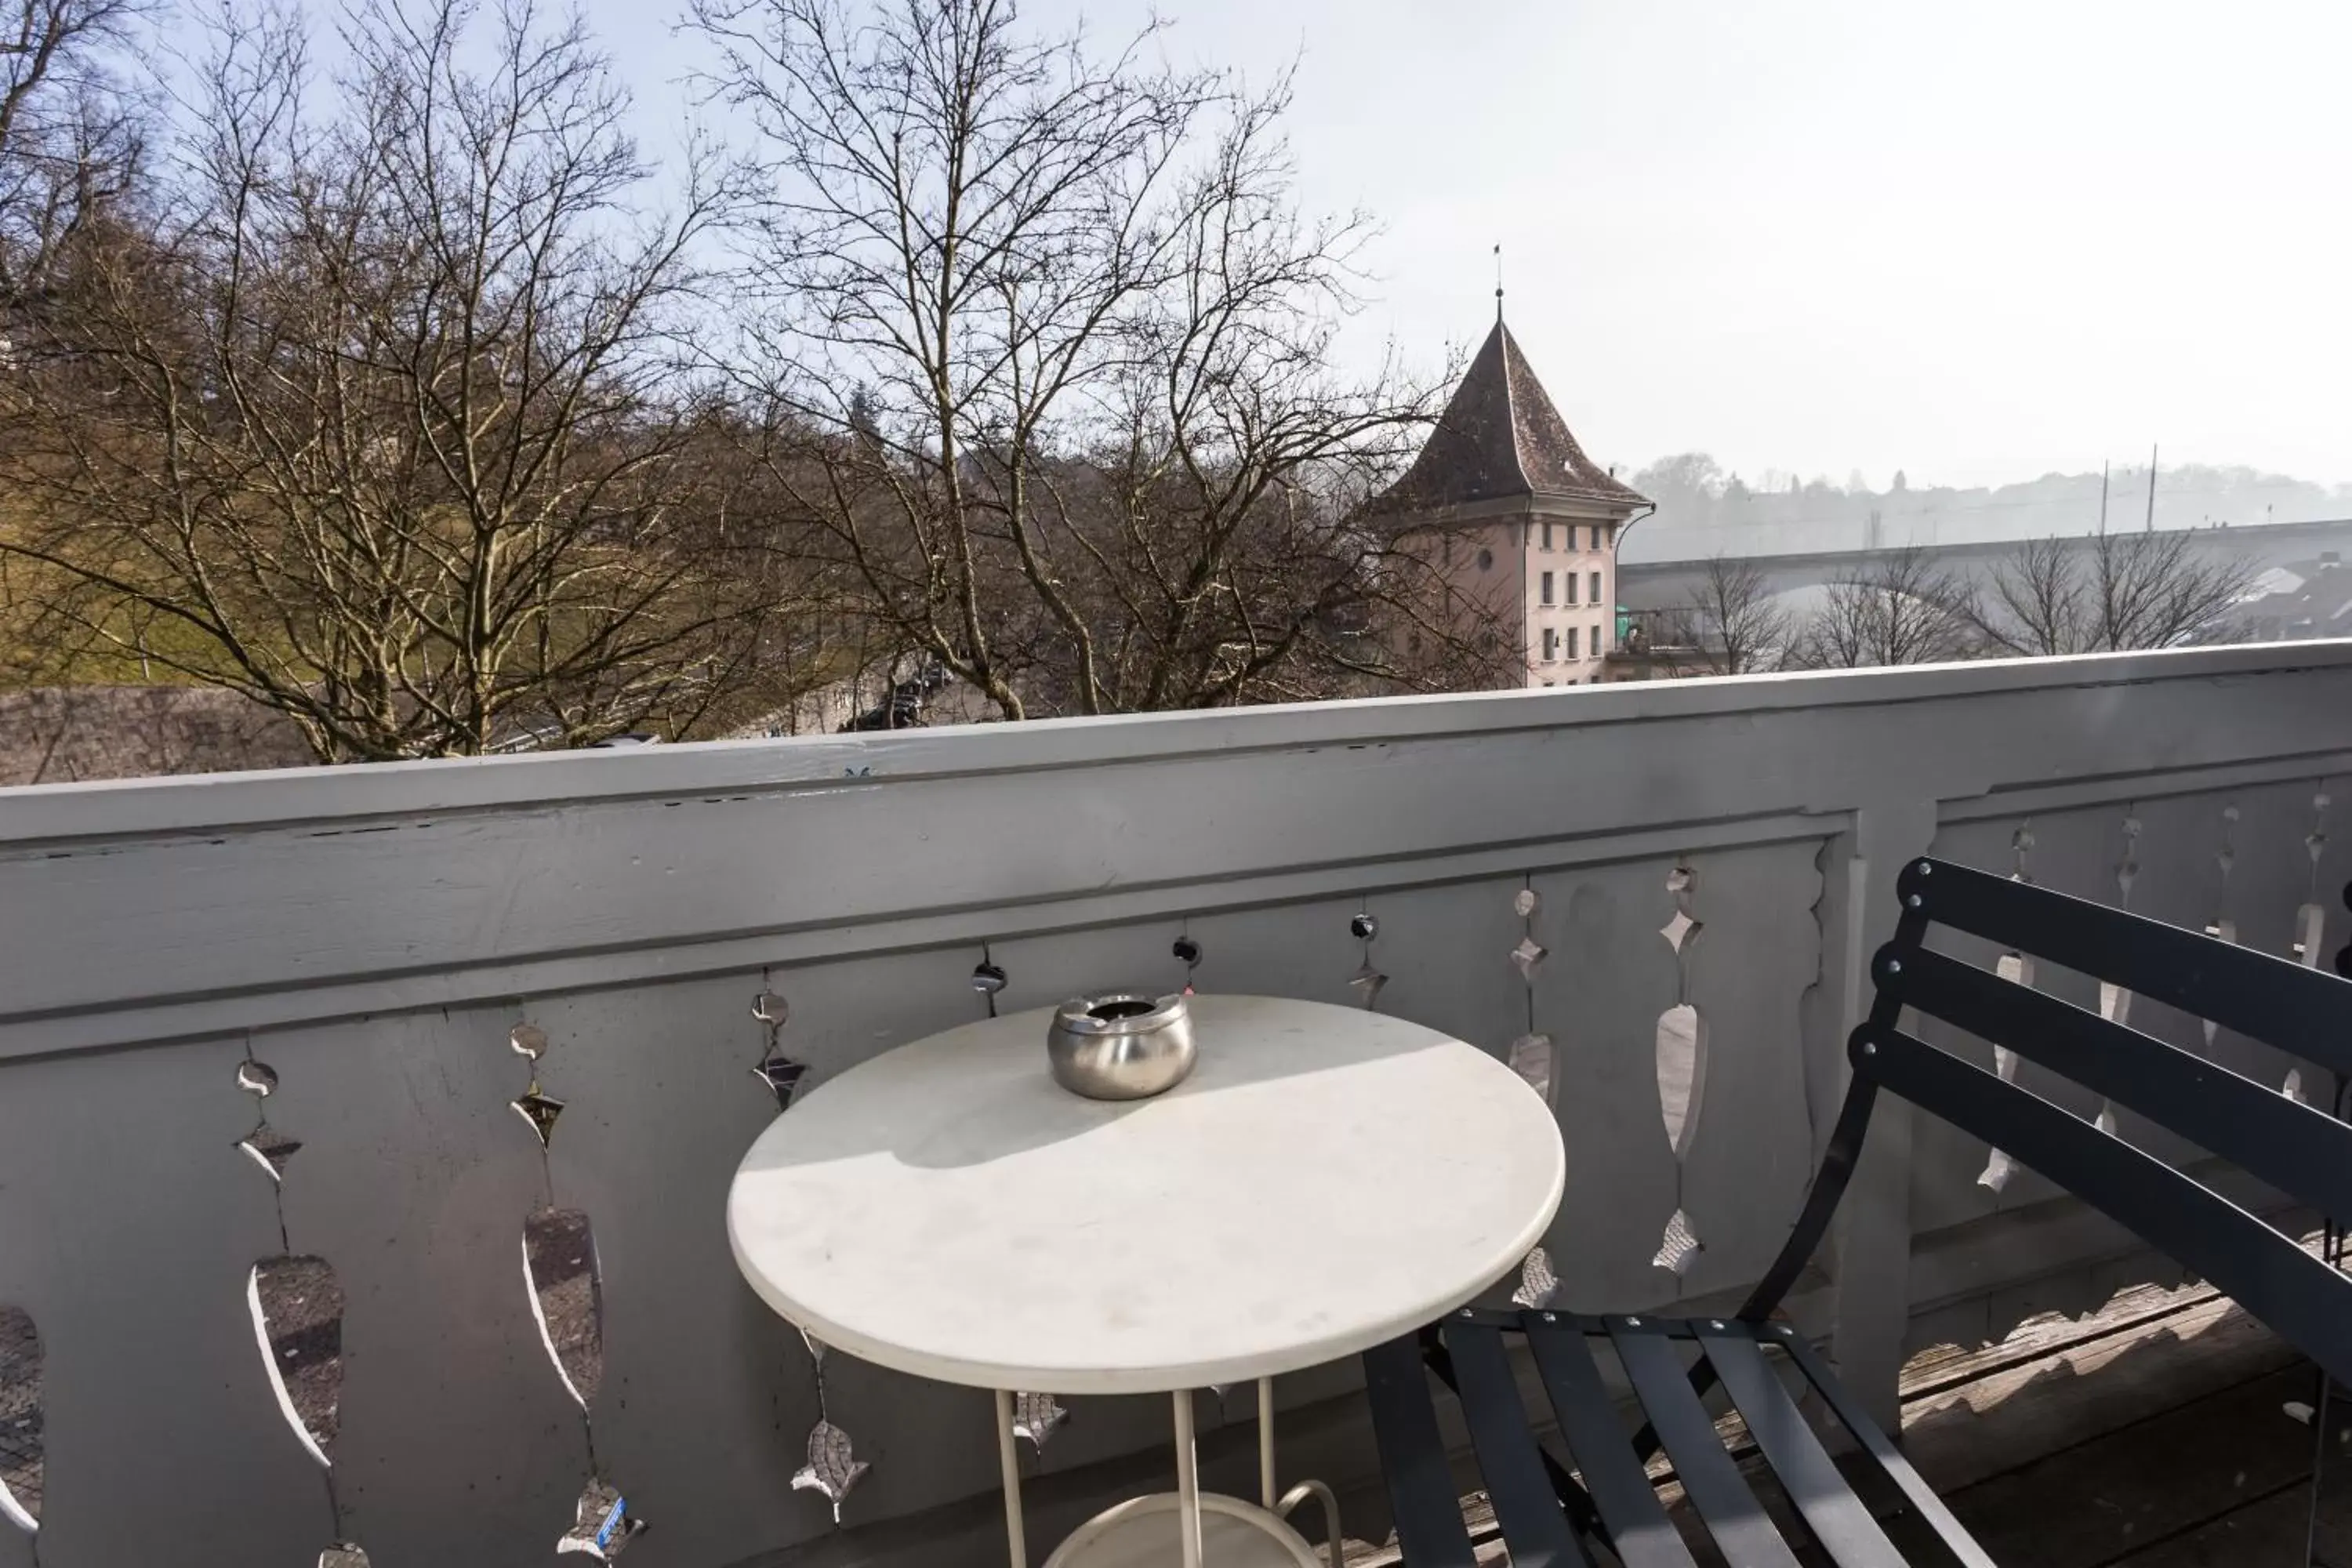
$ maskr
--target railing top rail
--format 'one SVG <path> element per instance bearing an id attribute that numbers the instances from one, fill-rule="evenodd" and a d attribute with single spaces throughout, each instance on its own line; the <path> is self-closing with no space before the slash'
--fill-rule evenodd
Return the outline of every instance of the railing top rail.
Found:
<path id="1" fill-rule="evenodd" d="M 1877 706 L 2032 689 L 2075 689 L 2341 668 L 2352 665 L 2352 639 L 1619 684 L 1566 690 L 1517 690 L 960 726 L 897 732 L 706 742 L 625 751 L 572 752 L 0 788 L 0 848 L 70 840 L 356 821 L 372 817 L 830 787 L 846 776 L 867 782 L 1150 762 L 1199 754 L 1373 745 L 1805 709 Z"/>

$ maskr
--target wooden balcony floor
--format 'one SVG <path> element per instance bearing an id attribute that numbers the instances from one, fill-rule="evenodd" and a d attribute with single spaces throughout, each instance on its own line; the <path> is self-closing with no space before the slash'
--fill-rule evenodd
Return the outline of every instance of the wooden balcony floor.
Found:
<path id="1" fill-rule="evenodd" d="M 1916 1463 L 1998 1563 L 2011 1568 L 2190 1568 L 2299 1563 L 2312 1515 L 2316 1374 L 2293 1350 L 2208 1289 L 2126 1291 L 2094 1319 L 2031 1323 L 2002 1343 L 1967 1355 L 1918 1357 L 1906 1374 L 1905 1442 Z M 2352 1408 L 2331 1404 L 2315 1558 L 2322 1564 L 2352 1563 Z"/>
<path id="2" fill-rule="evenodd" d="M 2032 1320 L 1996 1346 L 1923 1352 L 1905 1372 L 1904 1441 L 1914 1461 L 2002 1568 L 2297 1568 L 2312 1516 L 2315 1432 L 2306 1413 L 2317 1394 L 2315 1372 L 2288 1347 L 2206 1287 L 2125 1290 L 2092 1318 Z M 2314 1563 L 2319 1568 L 2352 1568 L 2352 1400 L 2330 1405 Z M 1508 1563 L 1481 1498 L 1465 1500 L 1484 1563 Z M 1350 1556 L 1351 1568 L 1394 1563 L 1393 1553 L 1368 1547 Z M 1684 1518 L 1703 1565 L 1721 1563 Z M 1666 1479 L 1661 1492 L 1678 1505 L 1678 1489 Z M 1778 1495 L 1759 1488 L 1777 1511 Z"/>

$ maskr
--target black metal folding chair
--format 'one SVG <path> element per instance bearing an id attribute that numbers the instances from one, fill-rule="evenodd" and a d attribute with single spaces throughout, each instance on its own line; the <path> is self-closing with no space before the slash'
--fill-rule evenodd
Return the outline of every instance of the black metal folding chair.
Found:
<path id="1" fill-rule="evenodd" d="M 1469 1310 L 1366 1353 L 1369 1394 L 1404 1563 L 1411 1568 L 1471 1568 L 1475 1558 L 1440 1436 L 1430 1373 L 1457 1394 L 1513 1568 L 1553 1568 L 1620 1562 L 1627 1568 L 1692 1568 L 1695 1560 L 1662 1506 L 1643 1465 L 1663 1449 L 1699 1522 L 1739 1568 L 1799 1568 L 1797 1553 L 1720 1441 L 1702 1397 L 1720 1384 L 1820 1555 L 1843 1568 L 1934 1563 L 1990 1568 L 1990 1562 L 1804 1341 L 1770 1317 L 1821 1240 L 1851 1175 L 1879 1091 L 1885 1089 L 1954 1123 L 2096 1205 L 2233 1299 L 2341 1381 L 2352 1369 L 2352 1280 L 2200 1182 L 2059 1105 L 1901 1028 L 1906 1008 L 2009 1049 L 2175 1133 L 2326 1215 L 2352 1215 L 2352 1127 L 2266 1086 L 2141 1032 L 1923 945 L 1933 925 L 1970 933 L 2208 1020 L 2338 1073 L 2352 1071 L 2352 984 L 2336 976 L 2126 912 L 1942 861 L 1917 859 L 1901 873 L 1899 930 L 1874 959 L 1874 1007 L 1848 1042 L 1853 1077 L 1820 1172 L 1782 1253 L 1735 1317 L 1701 1321 Z M 1861 1481 L 1899 1501 L 1907 1556 L 1822 1445 L 1780 1374 L 1785 1361 L 1853 1437 Z M 1506 1351 L 1512 1338 L 1526 1341 L 1559 1426 L 1559 1450 L 1534 1434 Z M 1650 1424 L 1630 1441 L 1593 1352 L 1606 1341 Z"/>

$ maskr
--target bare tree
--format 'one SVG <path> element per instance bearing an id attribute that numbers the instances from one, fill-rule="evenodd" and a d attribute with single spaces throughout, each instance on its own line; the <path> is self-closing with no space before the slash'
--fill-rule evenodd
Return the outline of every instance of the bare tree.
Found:
<path id="1" fill-rule="evenodd" d="M 1717 554 L 1708 558 L 1697 586 L 1696 602 L 1690 610 L 1689 641 L 1698 649 L 1708 674 L 1736 675 L 1776 668 L 1790 656 L 1794 621 L 1787 609 L 1771 593 L 1762 571 L 1752 562 Z"/>
<path id="2" fill-rule="evenodd" d="M 1179 707 L 1438 682 L 1495 650 L 1479 616 L 1419 551 L 1360 522 L 1362 504 L 1425 422 L 1433 392 L 1389 372 L 1352 384 L 1329 371 L 1331 333 L 1349 310 L 1360 217 L 1309 225 L 1297 218 L 1279 124 L 1288 85 L 1251 97 L 1220 76 L 1148 64 L 1150 31 L 1104 57 L 1077 37 L 1039 41 L 1021 31 L 1009 0 L 893 0 L 856 16 L 836 0 L 696 0 L 694 23 L 718 50 L 711 89 L 758 125 L 769 195 L 741 236 L 746 321 L 735 373 L 803 441 L 776 468 L 887 634 L 980 690 L 1002 715 Z"/>
<path id="3" fill-rule="evenodd" d="M 2200 552 L 2193 535 L 2181 531 L 2111 533 L 2080 541 L 2052 539 L 2024 542 L 1993 567 L 1989 579 L 1967 602 L 1970 622 L 1991 647 L 2014 655 L 2042 656 L 2172 647 L 2225 637 L 2234 607 L 2249 588 L 2252 566 Z"/>
<path id="4" fill-rule="evenodd" d="M 1934 565 L 1918 547 L 1879 555 L 1870 565 L 1828 584 L 1822 604 L 1805 618 L 1797 632 L 1790 662 L 1804 668 L 1857 668 L 1935 662 L 1971 657 L 1977 647 L 1968 610 L 1969 594 L 1961 580 Z"/>
<path id="5" fill-rule="evenodd" d="M 145 108 L 112 67 L 156 7 L 147 0 L 10 0 L 0 5 L 0 302 L 23 309 L 43 286 L 49 259 L 63 241 L 123 193 L 143 147 Z"/>
<path id="6" fill-rule="evenodd" d="M 29 380 L 35 437 L 17 475 L 45 521 L 7 547 L 67 576 L 56 618 L 168 670 L 236 690 L 290 717 L 325 760 L 395 758 L 590 740 L 642 725 L 689 731 L 743 689 L 782 596 L 705 471 L 713 424 L 677 376 L 674 350 L 698 281 L 688 256 L 730 195 L 720 169 L 696 159 L 665 184 L 674 207 L 657 216 L 638 200 L 649 171 L 623 127 L 627 102 L 577 23 L 552 24 L 512 0 L 469 39 L 470 5 L 376 0 L 351 13 L 332 112 L 314 116 L 299 22 L 281 15 L 228 17 L 152 227 L 78 247 L 44 364 Z"/>

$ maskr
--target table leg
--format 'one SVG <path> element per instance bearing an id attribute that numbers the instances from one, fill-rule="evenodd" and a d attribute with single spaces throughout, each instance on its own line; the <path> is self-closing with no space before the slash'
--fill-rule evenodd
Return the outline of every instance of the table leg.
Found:
<path id="1" fill-rule="evenodd" d="M 1009 1556 L 1012 1568 L 1029 1568 L 1025 1546 L 1016 1438 L 1014 1433 L 1013 1394 L 1000 1389 L 994 1393 L 1003 1490 L 1004 1495 Z"/>
<path id="2" fill-rule="evenodd" d="M 1180 1528 L 1182 1568 L 1202 1568 L 1202 1554 L 1201 1506 L 1194 1431 L 1193 1394 L 1188 1390 L 1180 1390 L 1173 1394 L 1174 1434 L 1177 1461 Z"/>
<path id="3" fill-rule="evenodd" d="M 1269 1376 L 1258 1379 L 1259 1453 L 1261 1490 L 1261 1506 L 1270 1512 L 1276 1508 L 1276 1455 L 1273 1422 L 1273 1379 Z"/>

